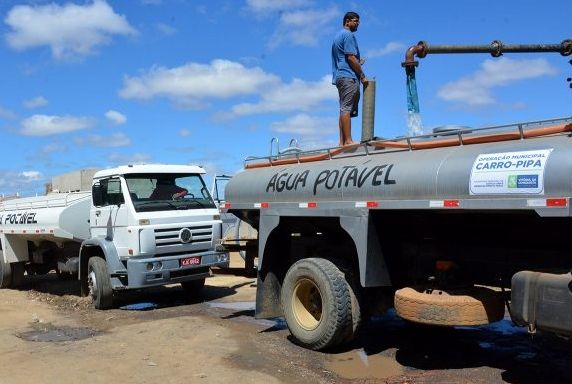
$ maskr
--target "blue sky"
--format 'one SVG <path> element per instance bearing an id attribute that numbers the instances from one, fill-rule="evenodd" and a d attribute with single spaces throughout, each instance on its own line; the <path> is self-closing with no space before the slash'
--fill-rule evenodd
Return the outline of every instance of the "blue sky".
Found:
<path id="1" fill-rule="evenodd" d="M 487 44 L 496 39 L 508 44 L 557 43 L 572 37 L 571 0 L 357 1 L 247 0 L 108 0 L 30 1 L 0 0 L 0 194 L 41 195 L 52 176 L 83 168 L 101 168 L 130 163 L 202 164 L 210 174 L 237 172 L 246 156 L 269 154 L 271 137 L 278 137 L 282 148 L 295 137 L 303 148 L 335 146 L 338 139 L 338 109 L 336 88 L 331 85 L 330 49 L 332 37 L 340 27 L 344 11 L 355 10 L 362 16 L 357 36 L 368 77 L 377 79 L 375 135 L 389 138 L 408 133 L 405 76 L 401 65 L 407 48 L 422 39 L 431 44 Z M 421 60 L 416 74 L 424 130 L 451 124 L 476 127 L 572 115 L 572 92 L 565 80 L 572 75 L 571 59 L 555 53 L 537 54 L 507 54 L 498 59 L 485 55 L 433 55 Z M 354 139 L 360 139 L 361 119 L 353 119 Z"/>

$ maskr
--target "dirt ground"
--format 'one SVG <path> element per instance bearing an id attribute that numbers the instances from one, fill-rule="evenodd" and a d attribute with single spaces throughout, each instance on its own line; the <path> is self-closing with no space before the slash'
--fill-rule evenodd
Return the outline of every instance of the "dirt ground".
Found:
<path id="1" fill-rule="evenodd" d="M 572 359 L 571 341 L 540 335 L 532 339 L 521 329 L 512 326 L 508 320 L 485 327 L 438 330 L 411 326 L 390 313 L 366 324 L 363 334 L 352 345 L 326 353 L 305 350 L 292 342 L 283 320 L 257 320 L 253 319 L 256 279 L 242 276 L 240 261 L 233 257 L 232 269 L 215 271 L 215 276 L 208 279 L 201 298 L 187 298 L 177 285 L 121 295 L 117 309 L 102 311 L 93 310 L 88 299 L 79 297 L 79 284 L 75 281 L 61 281 L 54 275 L 29 278 L 20 290 L 0 290 L 0 383 L 183 383 L 490 383 L 572 382 L 570 370 Z M 143 303 L 155 308 L 148 310 L 132 310 L 130 305 Z"/>

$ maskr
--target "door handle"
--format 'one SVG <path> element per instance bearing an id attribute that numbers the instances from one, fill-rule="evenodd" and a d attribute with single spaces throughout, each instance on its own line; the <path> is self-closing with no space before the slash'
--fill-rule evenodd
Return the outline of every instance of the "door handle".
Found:
<path id="1" fill-rule="evenodd" d="M 101 213 L 100 209 L 99 211 L 98 209 L 96 212 L 95 210 L 95 215 L 99 217 Z"/>

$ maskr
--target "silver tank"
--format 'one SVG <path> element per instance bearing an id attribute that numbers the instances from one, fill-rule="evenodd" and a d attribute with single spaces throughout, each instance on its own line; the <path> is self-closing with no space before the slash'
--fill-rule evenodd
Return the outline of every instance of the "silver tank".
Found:
<path id="1" fill-rule="evenodd" d="M 517 140 L 417 150 L 399 149 L 368 150 L 368 155 L 362 146 L 354 151 L 332 159 L 305 163 L 246 169 L 235 175 L 225 188 L 226 200 L 232 204 L 274 202 L 401 200 L 495 198 L 538 196 L 552 196 L 567 197 L 572 196 L 572 138 L 566 133 Z M 511 170 L 504 167 L 508 157 L 513 156 L 513 160 L 534 161 L 530 173 L 524 167 L 513 172 L 519 176 L 511 181 L 522 183 L 502 187 L 494 185 L 496 175 L 503 171 L 510 184 Z"/>

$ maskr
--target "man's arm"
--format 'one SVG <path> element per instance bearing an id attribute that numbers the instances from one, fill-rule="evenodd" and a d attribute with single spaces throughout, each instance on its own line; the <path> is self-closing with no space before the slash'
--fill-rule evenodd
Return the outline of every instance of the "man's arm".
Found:
<path id="1" fill-rule="evenodd" d="M 357 76 L 365 86 L 368 82 L 368 80 L 364 73 L 362 68 L 360 62 L 355 55 L 347 54 L 347 59 L 350 66 Z"/>

